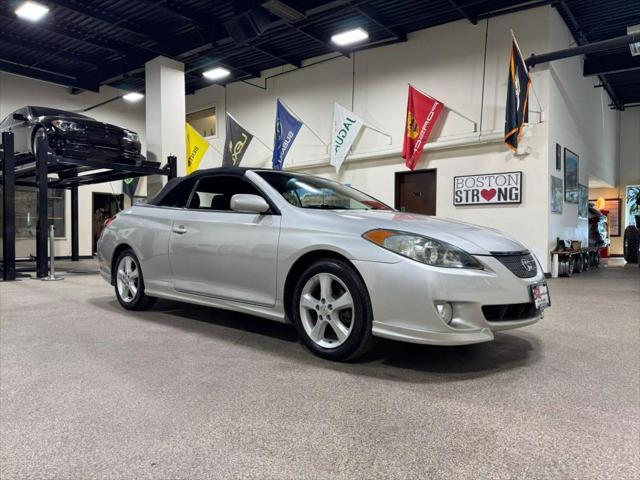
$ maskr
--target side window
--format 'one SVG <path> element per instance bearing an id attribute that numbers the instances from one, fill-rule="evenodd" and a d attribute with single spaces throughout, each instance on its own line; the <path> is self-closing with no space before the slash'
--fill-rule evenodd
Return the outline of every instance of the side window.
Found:
<path id="1" fill-rule="evenodd" d="M 232 196 L 236 194 L 251 194 L 263 196 L 253 185 L 240 177 L 218 175 L 220 176 L 203 177 L 197 185 L 192 197 L 188 208 L 202 210 L 231 211 L 230 205 Z"/>
<path id="2" fill-rule="evenodd" d="M 0 124 L 0 130 L 4 131 L 10 127 L 12 123 L 12 115 L 14 114 L 11 114 L 4 118 Z"/>
<path id="3" fill-rule="evenodd" d="M 185 208 L 195 183 L 195 179 L 187 179 L 181 181 L 178 185 L 170 190 L 162 199 L 157 202 L 158 206 Z"/>

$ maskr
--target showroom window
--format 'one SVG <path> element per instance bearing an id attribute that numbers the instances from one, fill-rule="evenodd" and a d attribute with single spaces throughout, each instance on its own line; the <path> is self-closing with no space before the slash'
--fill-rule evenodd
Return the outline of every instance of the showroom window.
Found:
<path id="1" fill-rule="evenodd" d="M 36 238 L 37 214 L 37 193 L 34 188 L 15 186 L 15 217 L 16 239 Z M 49 224 L 53 223 L 55 227 L 55 234 L 56 238 L 62 238 L 66 236 L 66 213 L 65 204 L 66 194 L 64 189 L 49 189 L 48 198 L 48 208 Z M 0 209 L 0 226 L 3 224 L 2 209 Z M 2 186 L 0 186 L 0 198 L 2 195 Z"/>
<path id="2" fill-rule="evenodd" d="M 215 137 L 217 134 L 217 123 L 216 106 L 212 107 L 186 114 L 186 120 L 202 137 Z"/>
<path id="3" fill-rule="evenodd" d="M 258 190 L 251 184 L 239 177 L 227 176 L 214 176 L 202 178 L 198 183 L 190 201 L 189 208 L 203 210 L 230 211 L 231 197 L 236 194 L 250 194 L 262 196 Z"/>

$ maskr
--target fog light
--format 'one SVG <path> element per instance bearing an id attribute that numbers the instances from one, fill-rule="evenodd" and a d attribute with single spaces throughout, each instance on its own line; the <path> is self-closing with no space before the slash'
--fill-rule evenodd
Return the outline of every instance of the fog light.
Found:
<path id="1" fill-rule="evenodd" d="M 451 304 L 446 302 L 434 302 L 434 304 L 438 313 L 446 324 L 450 324 L 453 317 L 453 309 Z"/>

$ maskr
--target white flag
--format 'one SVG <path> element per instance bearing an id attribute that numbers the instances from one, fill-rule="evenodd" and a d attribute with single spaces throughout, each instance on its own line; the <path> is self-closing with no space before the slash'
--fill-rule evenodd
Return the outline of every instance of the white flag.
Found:
<path id="1" fill-rule="evenodd" d="M 333 130 L 332 134 L 331 151 L 331 157 L 330 164 L 336 167 L 336 172 L 338 172 L 352 145 L 356 139 L 360 131 L 365 124 L 364 120 L 339 104 L 335 102 L 334 109 Z"/>

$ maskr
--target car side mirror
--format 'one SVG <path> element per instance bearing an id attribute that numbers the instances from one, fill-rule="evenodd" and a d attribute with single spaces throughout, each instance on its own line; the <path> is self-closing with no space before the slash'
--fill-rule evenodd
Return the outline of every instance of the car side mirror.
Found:
<path id="1" fill-rule="evenodd" d="M 14 120 L 21 121 L 28 121 L 28 119 L 24 114 L 18 113 L 13 113 L 12 117 L 13 117 Z"/>
<path id="2" fill-rule="evenodd" d="M 261 214 L 265 213 L 269 210 L 270 206 L 261 196 L 250 194 L 234 194 L 231 199 L 230 206 L 233 211 L 245 213 L 256 213 Z"/>

